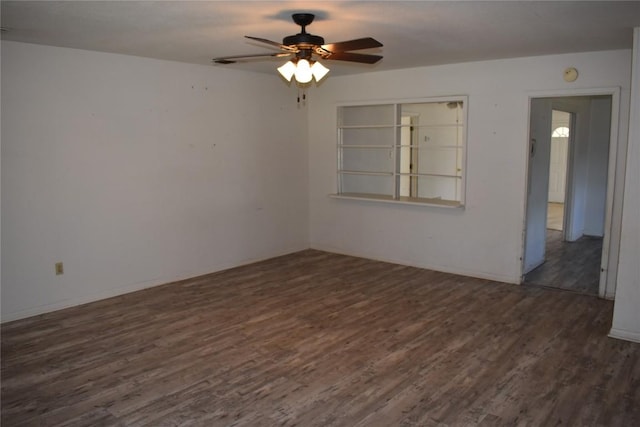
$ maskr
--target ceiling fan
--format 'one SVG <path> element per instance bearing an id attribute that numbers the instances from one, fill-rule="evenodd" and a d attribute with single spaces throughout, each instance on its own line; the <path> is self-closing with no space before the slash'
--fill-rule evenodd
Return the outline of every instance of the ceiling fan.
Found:
<path id="1" fill-rule="evenodd" d="M 212 62 L 220 64 L 229 64 L 246 60 L 275 57 L 290 57 L 289 61 L 278 69 L 281 75 L 289 82 L 294 76 L 297 83 L 302 84 L 310 83 L 313 78 L 318 82 L 330 71 L 316 59 L 346 61 L 369 64 L 373 64 L 381 60 L 382 56 L 369 54 L 355 53 L 350 51 L 382 47 L 382 43 L 370 37 L 326 44 L 323 37 L 311 34 L 306 32 L 306 27 L 313 22 L 315 15 L 310 13 L 296 13 L 291 16 L 293 21 L 302 28 L 300 33 L 285 37 L 281 43 L 257 37 L 245 36 L 246 38 L 278 48 L 282 51 L 270 54 L 239 55 L 214 58 Z"/>

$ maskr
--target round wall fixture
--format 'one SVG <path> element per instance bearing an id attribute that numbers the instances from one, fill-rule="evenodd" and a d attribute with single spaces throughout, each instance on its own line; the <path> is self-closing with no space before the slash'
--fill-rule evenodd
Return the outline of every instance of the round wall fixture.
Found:
<path id="1" fill-rule="evenodd" d="M 569 67 L 564 70 L 563 77 L 566 82 L 574 82 L 578 77 L 578 73 L 577 69 L 573 67 Z"/>

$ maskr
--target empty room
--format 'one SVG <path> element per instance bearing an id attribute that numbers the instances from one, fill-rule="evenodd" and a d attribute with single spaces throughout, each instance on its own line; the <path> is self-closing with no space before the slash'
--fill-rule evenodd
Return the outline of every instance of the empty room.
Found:
<path id="1" fill-rule="evenodd" d="M 1 128 L 1 332 L 0 423 L 5 426 L 640 426 L 640 1 L 4 1 L 0 2 Z"/>

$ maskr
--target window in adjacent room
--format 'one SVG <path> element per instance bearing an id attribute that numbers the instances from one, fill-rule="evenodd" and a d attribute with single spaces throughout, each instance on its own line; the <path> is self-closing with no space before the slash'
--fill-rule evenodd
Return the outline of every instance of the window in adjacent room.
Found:
<path id="1" fill-rule="evenodd" d="M 569 128 L 565 126 L 560 126 L 555 129 L 552 134 L 552 137 L 567 138 L 569 137 Z"/>
<path id="2" fill-rule="evenodd" d="M 390 201 L 429 204 L 458 207 L 464 205 L 464 174 L 466 138 L 465 126 L 466 120 L 466 97 L 426 100 L 419 102 L 339 106 L 338 114 L 338 196 Z"/>

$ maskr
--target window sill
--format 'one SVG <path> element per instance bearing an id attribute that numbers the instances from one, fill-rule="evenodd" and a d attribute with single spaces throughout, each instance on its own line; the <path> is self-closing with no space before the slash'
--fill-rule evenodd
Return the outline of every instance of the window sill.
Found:
<path id="1" fill-rule="evenodd" d="M 342 194 L 330 194 L 329 197 L 339 199 L 355 200 L 373 202 L 378 202 L 394 204 L 399 204 L 419 206 L 427 206 L 454 209 L 464 209 L 464 205 L 461 202 L 438 199 L 426 198 L 418 198 L 400 197 L 399 199 L 395 199 L 391 196 L 376 195 L 370 194 L 348 193 Z"/>

